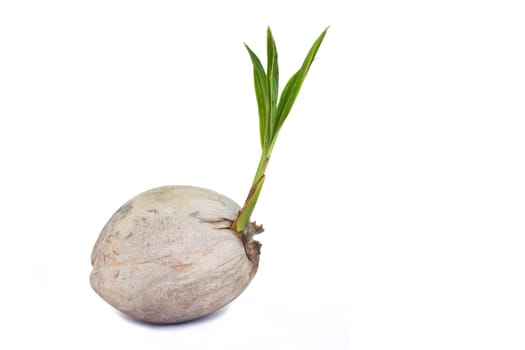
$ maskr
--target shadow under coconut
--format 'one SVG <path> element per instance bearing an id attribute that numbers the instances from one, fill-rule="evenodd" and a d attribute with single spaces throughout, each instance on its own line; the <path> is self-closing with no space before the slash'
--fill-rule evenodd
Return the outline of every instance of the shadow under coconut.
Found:
<path id="1" fill-rule="evenodd" d="M 220 318 L 227 312 L 228 306 L 226 306 L 212 313 L 193 320 L 186 321 L 178 323 L 159 324 L 138 320 L 133 318 L 121 312 L 117 311 L 120 317 L 131 323 L 153 329 L 174 328 L 198 325 L 207 323 L 215 320 Z"/>

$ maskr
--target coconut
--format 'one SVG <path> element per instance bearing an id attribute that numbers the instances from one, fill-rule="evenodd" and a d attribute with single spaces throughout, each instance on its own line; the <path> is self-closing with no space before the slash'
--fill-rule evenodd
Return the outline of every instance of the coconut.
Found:
<path id="1" fill-rule="evenodd" d="M 187 186 L 167 186 L 153 189 L 140 194 L 127 202 L 113 215 L 103 229 L 94 247 L 91 258 L 93 269 L 90 278 L 91 286 L 106 302 L 133 318 L 152 323 L 175 323 L 195 319 L 218 310 L 233 300 L 247 287 L 257 271 L 260 244 L 252 239 L 253 234 L 261 232 L 262 228 L 253 223 L 241 234 L 230 228 L 241 207 L 227 197 L 207 189 Z"/>

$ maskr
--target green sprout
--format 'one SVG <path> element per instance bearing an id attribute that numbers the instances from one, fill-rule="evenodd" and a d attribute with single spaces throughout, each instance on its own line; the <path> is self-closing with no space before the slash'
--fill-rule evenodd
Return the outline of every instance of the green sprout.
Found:
<path id="1" fill-rule="evenodd" d="M 232 225 L 232 229 L 238 232 L 244 231 L 250 221 L 251 216 L 256 204 L 265 179 L 265 172 L 279 132 L 284 122 L 288 116 L 314 59 L 328 29 L 327 27 L 313 44 L 299 70 L 290 78 L 279 96 L 279 76 L 277 48 L 271 31 L 268 26 L 267 33 L 267 66 L 266 71 L 255 53 L 245 44 L 251 59 L 253 66 L 254 84 L 259 116 L 260 139 L 262 151 L 256 173 L 244 205 L 239 212 Z"/>

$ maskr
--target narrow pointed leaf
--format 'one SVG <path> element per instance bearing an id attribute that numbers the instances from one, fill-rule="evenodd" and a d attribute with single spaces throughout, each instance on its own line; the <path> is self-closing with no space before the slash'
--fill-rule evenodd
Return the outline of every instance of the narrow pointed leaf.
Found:
<path id="1" fill-rule="evenodd" d="M 267 33 L 267 78 L 268 100 L 268 110 L 270 128 L 269 126 L 268 130 L 270 130 L 269 139 L 273 138 L 272 132 L 277 121 L 276 114 L 277 105 L 278 97 L 278 85 L 279 78 L 278 61 L 278 57 L 276 45 L 270 28 L 268 26 Z"/>
<path id="2" fill-rule="evenodd" d="M 253 66 L 254 84 L 259 115 L 259 121 L 260 135 L 261 147 L 264 149 L 267 141 L 269 129 L 268 126 L 268 109 L 267 105 L 268 97 L 267 92 L 268 94 L 267 81 L 266 74 L 262 65 L 259 59 L 255 53 L 245 43 L 245 46 L 250 56 Z"/>
<path id="3" fill-rule="evenodd" d="M 277 121 L 274 129 L 272 133 L 273 137 L 271 143 L 275 143 L 275 137 L 288 115 L 296 99 L 307 74 L 328 29 L 327 27 L 314 43 L 307 55 L 301 67 L 290 79 L 283 90 L 280 97 L 277 109 L 277 116 L 276 114 Z"/>

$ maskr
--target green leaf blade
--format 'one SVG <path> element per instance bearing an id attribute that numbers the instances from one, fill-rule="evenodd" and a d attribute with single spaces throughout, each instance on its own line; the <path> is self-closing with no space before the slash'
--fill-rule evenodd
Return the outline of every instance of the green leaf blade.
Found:
<path id="1" fill-rule="evenodd" d="M 277 120 L 276 115 L 278 96 L 279 80 L 278 57 L 276 45 L 270 27 L 268 27 L 267 32 L 267 71 L 268 107 L 269 125 L 268 129 L 271 132 L 267 135 L 271 141 L 272 135 L 272 130 L 273 130 Z"/>
<path id="2" fill-rule="evenodd" d="M 259 115 L 260 140 L 262 149 L 266 147 L 269 134 L 268 121 L 268 97 L 267 78 L 263 67 L 257 55 L 245 43 L 245 46 L 250 56 L 253 66 L 254 85 Z"/>
<path id="3" fill-rule="evenodd" d="M 282 92 L 278 104 L 276 114 L 276 124 L 272 132 L 273 138 L 269 145 L 273 145 L 277 134 L 290 112 L 297 97 L 308 72 L 312 64 L 324 38 L 327 32 L 328 28 L 326 28 L 314 43 L 308 53 L 300 69 L 290 78 Z"/>

